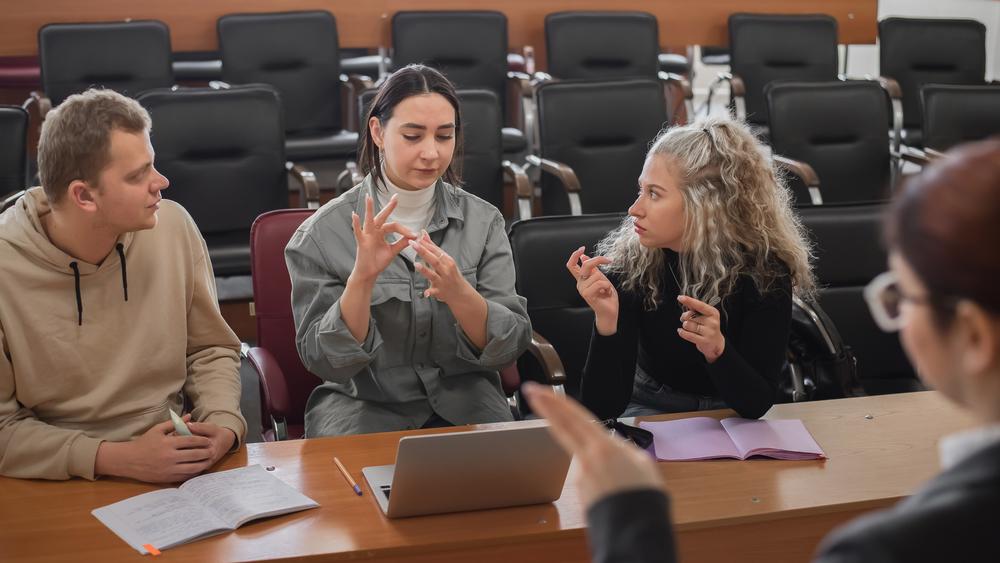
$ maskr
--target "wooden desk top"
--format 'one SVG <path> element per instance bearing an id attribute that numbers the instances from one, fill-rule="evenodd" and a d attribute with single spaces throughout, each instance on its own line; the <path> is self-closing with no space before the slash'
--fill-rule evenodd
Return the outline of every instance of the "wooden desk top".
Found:
<path id="1" fill-rule="evenodd" d="M 465 0 L 285 0 L 279 3 L 269 0 L 80 0 L 7 0 L 0 30 L 0 57 L 37 54 L 37 31 L 44 24 L 58 22 L 90 22 L 132 19 L 159 19 L 170 27 L 173 50 L 179 51 L 217 50 L 215 21 L 220 16 L 232 13 L 325 9 L 337 17 L 340 46 L 370 48 L 390 45 L 389 20 L 399 10 L 472 10 L 491 9 L 504 12 L 508 16 L 509 41 L 512 51 L 529 44 L 535 47 L 540 69 L 545 67 L 544 16 L 553 12 L 573 10 L 638 10 L 653 13 L 659 20 L 661 45 L 678 50 L 687 45 L 723 45 L 727 43 L 727 16 L 735 12 L 786 13 L 826 13 L 838 19 L 840 42 L 847 44 L 874 44 L 877 30 L 877 1 L 873 0 L 674 0 L 667 2 L 649 2 L 645 0 L 512 0 L 487 4 Z"/>
<path id="2" fill-rule="evenodd" d="M 331 458 L 337 454 L 360 484 L 362 467 L 392 463 L 399 438 L 414 431 L 249 445 L 220 464 L 220 470 L 256 463 L 273 467 L 276 475 L 319 502 L 320 508 L 245 525 L 237 531 L 168 550 L 159 558 L 165 561 L 293 560 L 408 559 L 424 561 L 467 560 L 473 549 L 489 554 L 476 560 L 504 560 L 511 549 L 528 546 L 536 561 L 585 557 L 584 517 L 571 474 L 561 498 L 553 504 L 396 520 L 385 519 L 365 484 L 362 498 L 355 495 L 336 470 Z M 724 530 L 766 521 L 881 508 L 909 494 L 938 471 L 937 439 L 971 425 L 971 419 L 934 392 L 918 393 L 774 406 L 765 418 L 801 418 L 830 458 L 824 461 L 787 461 L 767 460 L 660 463 L 670 489 L 681 552 L 685 553 L 685 538 L 706 530 Z M 151 490 L 153 486 L 118 480 L 50 482 L 0 478 L 0 561 L 62 561 L 71 557 L 99 561 L 139 561 L 139 555 L 89 514 L 91 509 Z M 707 414 L 721 418 L 733 413 L 713 410 Z M 661 420 L 689 415 L 654 417 Z M 423 432 L 449 432 L 453 428 Z M 570 546 L 571 551 L 552 551 Z"/>

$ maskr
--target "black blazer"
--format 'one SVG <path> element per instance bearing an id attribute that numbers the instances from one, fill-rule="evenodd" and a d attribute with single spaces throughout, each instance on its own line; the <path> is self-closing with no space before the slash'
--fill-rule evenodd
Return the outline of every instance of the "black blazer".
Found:
<path id="1" fill-rule="evenodd" d="M 996 524 L 1000 510 L 1000 444 L 995 444 L 976 453 L 933 479 L 914 495 L 900 502 L 892 508 L 859 518 L 832 532 L 822 543 L 814 561 L 818 563 L 874 562 L 991 562 L 1000 560 L 1000 527 Z M 666 497 L 660 491 L 643 490 L 620 493 L 597 502 L 588 513 L 589 536 L 595 562 L 675 562 L 676 557 Z"/>

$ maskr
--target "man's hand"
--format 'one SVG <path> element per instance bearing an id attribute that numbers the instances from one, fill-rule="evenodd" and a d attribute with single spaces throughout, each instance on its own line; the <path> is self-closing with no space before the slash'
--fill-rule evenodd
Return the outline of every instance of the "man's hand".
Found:
<path id="1" fill-rule="evenodd" d="M 172 483 L 184 481 L 210 468 L 221 455 L 214 457 L 216 445 L 213 440 L 203 435 L 197 435 L 188 437 L 175 435 L 172 421 L 165 421 L 154 426 L 141 436 L 129 442 L 101 442 L 95 461 L 95 474 L 125 477 L 151 483 Z M 203 434 L 194 428 L 215 425 L 190 424 L 191 430 L 196 434 Z M 229 432 L 228 446 L 223 449 L 223 454 L 232 445 L 233 434 Z M 185 422 L 191 417 L 186 414 Z"/>
<path id="2" fill-rule="evenodd" d="M 195 436 L 202 436 L 208 438 L 211 442 L 211 459 L 213 465 L 228 452 L 229 452 L 236 440 L 236 435 L 232 430 L 210 423 L 200 422 L 187 423 L 189 428 Z"/>

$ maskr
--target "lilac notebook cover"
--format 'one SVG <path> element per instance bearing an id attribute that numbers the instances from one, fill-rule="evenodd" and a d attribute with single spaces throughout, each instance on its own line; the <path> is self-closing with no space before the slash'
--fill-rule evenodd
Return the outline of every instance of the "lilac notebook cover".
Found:
<path id="1" fill-rule="evenodd" d="M 708 417 L 694 417 L 676 420 L 655 422 L 641 422 L 639 426 L 652 432 L 654 437 L 653 447 L 655 456 L 662 461 L 688 461 L 721 458 L 745 459 L 753 455 L 763 455 L 778 459 L 795 460 L 824 458 L 825 454 L 799 420 L 754 420 L 731 418 L 721 421 Z"/>
<path id="2" fill-rule="evenodd" d="M 728 434 L 718 420 L 708 417 L 696 417 L 669 421 L 653 422 L 640 422 L 639 426 L 653 433 L 654 439 L 653 445 L 655 455 L 658 459 L 666 461 L 681 461 L 711 459 L 721 457 L 739 458 L 740 455 Z"/>

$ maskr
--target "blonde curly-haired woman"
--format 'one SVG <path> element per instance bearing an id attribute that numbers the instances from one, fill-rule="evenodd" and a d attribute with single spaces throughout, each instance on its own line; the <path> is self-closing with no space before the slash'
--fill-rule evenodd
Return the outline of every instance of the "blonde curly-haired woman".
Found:
<path id="1" fill-rule="evenodd" d="M 790 203 L 790 197 L 764 150 L 745 125 L 726 119 L 709 118 L 687 126 L 664 129 L 653 142 L 638 180 L 639 194 L 622 225 L 598 244 L 596 257 L 588 257 L 583 246 L 571 255 L 566 265 L 577 281 L 578 292 L 595 312 L 595 324 L 582 383 L 582 401 L 600 417 L 634 416 L 730 407 L 744 417 L 756 418 L 764 414 L 774 402 L 790 329 L 793 293 L 808 294 L 814 289 L 810 248 Z"/>

